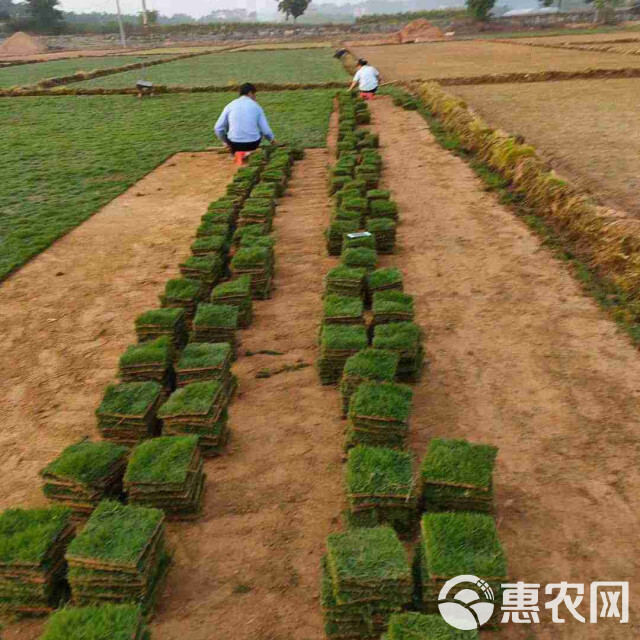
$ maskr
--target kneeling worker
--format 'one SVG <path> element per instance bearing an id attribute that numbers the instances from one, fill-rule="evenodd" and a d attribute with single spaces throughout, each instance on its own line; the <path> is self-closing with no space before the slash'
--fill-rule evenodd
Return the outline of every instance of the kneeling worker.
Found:
<path id="1" fill-rule="evenodd" d="M 353 81 L 349 89 L 350 92 L 357 84 L 362 97 L 366 99 L 372 99 L 378 88 L 379 84 L 379 71 L 374 67 L 369 65 L 367 61 L 363 59 L 359 59 L 357 62 L 357 70 L 354 76 Z"/>
<path id="2" fill-rule="evenodd" d="M 250 83 L 244 83 L 240 89 L 240 97 L 227 105 L 215 124 L 215 134 L 232 152 L 242 158 L 245 154 L 258 148 L 263 136 L 273 143 L 274 136 L 262 108 L 256 101 L 256 87 Z"/>

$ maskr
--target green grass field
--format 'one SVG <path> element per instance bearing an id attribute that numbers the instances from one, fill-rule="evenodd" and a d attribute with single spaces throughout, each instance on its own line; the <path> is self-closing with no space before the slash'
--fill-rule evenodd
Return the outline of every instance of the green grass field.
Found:
<path id="1" fill-rule="evenodd" d="M 32 64 L 19 65 L 0 69 L 0 88 L 7 88 L 15 86 L 25 86 L 34 84 L 47 79 L 70 75 L 80 71 L 90 71 L 115 67 L 142 62 L 148 62 L 167 57 L 166 55 L 141 56 L 124 56 L 92 57 L 61 60 Z"/>
<path id="2" fill-rule="evenodd" d="M 54 97 L 29 97 L 0 100 L 0 138 L 11 151 L 0 158 L 0 279 L 40 252 L 133 184 L 176 151 L 199 150 L 219 144 L 212 133 L 215 120 L 226 103 L 237 96 L 230 93 L 166 95 L 143 101 L 128 96 Z M 279 141 L 314 147 L 325 147 L 334 91 L 329 90 L 312 90 L 294 92 L 262 93 L 259 97 Z"/>
<path id="3" fill-rule="evenodd" d="M 119 88 L 133 86 L 138 79 L 143 79 L 164 85 L 201 86 L 224 86 L 238 84 L 246 81 L 277 84 L 298 83 L 315 83 L 347 81 L 348 77 L 339 61 L 332 58 L 333 51 L 329 49 L 312 49 L 308 50 L 256 51 L 220 53 L 183 60 L 142 70 L 137 70 L 81 82 L 74 85 L 82 88 L 95 87 Z"/>

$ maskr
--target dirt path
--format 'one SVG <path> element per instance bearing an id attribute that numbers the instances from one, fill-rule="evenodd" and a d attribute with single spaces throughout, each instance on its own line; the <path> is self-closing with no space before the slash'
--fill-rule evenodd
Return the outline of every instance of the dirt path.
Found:
<path id="1" fill-rule="evenodd" d="M 281 356 L 241 356 L 234 367 L 239 379 L 240 393 L 230 410 L 233 433 L 230 452 L 206 465 L 209 482 L 203 518 L 192 525 L 174 526 L 171 538 L 177 555 L 154 627 L 154 636 L 166 640 L 320 640 L 323 636 L 318 597 L 319 565 L 326 535 L 337 525 L 342 499 L 340 400 L 335 390 L 320 387 L 313 364 L 317 354 L 316 339 L 320 320 L 322 279 L 330 263 L 325 257 L 322 236 L 329 205 L 325 186 L 326 150 L 309 150 L 305 159 L 296 164 L 289 191 L 279 206 L 275 221 L 276 247 L 276 292 L 271 300 L 255 303 L 255 324 L 241 334 L 242 351 L 273 350 L 285 353 Z M 311 367 L 256 380 L 256 372 L 302 361 Z"/>
<path id="2" fill-rule="evenodd" d="M 176 155 L 0 285 L 0 335 L 4 336 L 0 359 L 4 390 L 0 398 L 0 467 L 3 473 L 0 507 L 45 505 L 37 472 L 62 449 L 84 435 L 97 436 L 94 413 L 106 385 L 116 373 L 118 359 L 128 344 L 135 342 L 133 319 L 142 311 L 155 307 L 166 280 L 176 275 L 179 261 L 187 253 L 199 220 L 209 202 L 222 194 L 235 169 L 229 159 L 211 153 Z M 28 640 L 38 637 L 39 624 L 24 623 L 10 627 L 2 638 Z"/>
<path id="3" fill-rule="evenodd" d="M 598 580 L 630 580 L 632 624 L 553 624 L 542 604 L 542 624 L 505 628 L 502 637 L 532 640 L 587 639 L 627 640 L 638 636 L 639 622 L 632 617 L 640 601 L 638 542 L 640 479 L 638 424 L 640 412 L 640 357 L 611 321 L 580 290 L 565 267 L 549 255 L 525 226 L 486 193 L 464 162 L 445 151 L 435 142 L 420 115 L 395 109 L 387 97 L 373 103 L 374 124 L 382 136 L 386 184 L 399 202 L 403 223 L 399 230 L 400 253 L 393 261 L 404 271 L 407 291 L 416 295 L 418 322 L 428 329 L 427 347 L 431 368 L 416 389 L 411 444 L 420 457 L 430 437 L 462 437 L 499 446 L 500 451 L 495 481 L 500 532 L 513 578 L 540 584 L 565 581 L 587 583 Z M 589 618 L 587 602 L 580 609 Z"/>

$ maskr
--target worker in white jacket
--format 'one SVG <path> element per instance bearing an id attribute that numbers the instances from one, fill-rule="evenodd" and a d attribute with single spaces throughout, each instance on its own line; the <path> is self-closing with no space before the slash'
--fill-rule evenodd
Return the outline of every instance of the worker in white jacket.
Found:
<path id="1" fill-rule="evenodd" d="M 349 89 L 352 90 L 357 84 L 361 94 L 366 98 L 372 98 L 377 91 L 379 84 L 380 75 L 377 69 L 369 64 L 365 59 L 359 59 L 357 62 L 357 70 L 354 76 L 353 81 Z"/>

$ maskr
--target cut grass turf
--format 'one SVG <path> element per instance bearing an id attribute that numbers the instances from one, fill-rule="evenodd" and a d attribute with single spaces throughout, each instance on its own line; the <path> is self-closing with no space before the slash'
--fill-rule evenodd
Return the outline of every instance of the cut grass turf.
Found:
<path id="1" fill-rule="evenodd" d="M 339 325 L 323 325 L 321 332 L 320 344 L 323 350 L 333 351 L 350 350 L 359 350 L 367 347 L 367 332 L 365 327 L 361 326 Z"/>
<path id="2" fill-rule="evenodd" d="M 182 352 L 176 367 L 178 371 L 183 370 L 220 367 L 231 358 L 231 345 L 228 343 L 189 343 Z"/>
<path id="3" fill-rule="evenodd" d="M 397 369 L 399 357 L 396 353 L 379 349 L 368 348 L 361 351 L 347 360 L 344 369 L 344 375 L 350 377 L 354 377 L 380 381 L 386 381 L 390 382 L 394 380 Z"/>
<path id="4" fill-rule="evenodd" d="M 387 635 L 382 640 L 478 640 L 478 630 L 458 630 L 451 626 L 439 614 L 430 615 L 408 612 L 409 613 L 394 614 L 390 617 Z"/>
<path id="5" fill-rule="evenodd" d="M 169 365 L 171 358 L 171 342 L 168 336 L 161 336 L 161 337 L 139 344 L 130 345 L 120 359 L 119 364 L 120 368 L 130 366 L 148 364 L 162 364 Z"/>
<path id="6" fill-rule="evenodd" d="M 104 604 L 100 606 L 76 607 L 66 607 L 53 613 L 47 621 L 43 634 L 39 640 L 142 640 L 143 615 L 139 607 L 131 605 Z"/>
<path id="7" fill-rule="evenodd" d="M 360 494 L 368 496 L 397 497 L 409 498 L 413 490 L 413 476 L 411 454 L 380 447 L 371 447 L 359 445 L 350 450 L 345 472 L 345 481 L 348 494 Z"/>
<path id="8" fill-rule="evenodd" d="M 155 438 L 142 443 L 133 450 L 124 478 L 124 483 L 184 483 L 187 477 L 189 468 L 197 449 L 198 443 L 198 436 L 167 436 Z"/>
<path id="9" fill-rule="evenodd" d="M 194 328 L 214 328 L 236 329 L 238 326 L 238 308 L 230 305 L 224 305 L 204 303 L 199 305 L 194 320 Z"/>
<path id="10" fill-rule="evenodd" d="M 101 403 L 96 411 L 97 417 L 118 415 L 127 416 L 144 416 L 162 392 L 162 386 L 155 382 L 149 381 L 147 382 L 135 382 L 116 385 L 108 385 Z"/>
<path id="11" fill-rule="evenodd" d="M 19 267 L 130 187 L 174 153 L 181 151 L 198 151 L 219 143 L 212 134 L 212 122 L 227 103 L 238 96 L 234 93 L 188 94 L 156 96 L 153 100 L 137 101 L 130 96 L 24 97 L 0 101 L 0 138 L 8 151 L 0 159 L 0 280 Z M 279 141 L 314 147 L 325 147 L 334 91 L 328 90 L 261 93 L 259 98 Z"/>
<path id="12" fill-rule="evenodd" d="M 379 383 L 365 381 L 357 388 L 352 397 L 350 405 L 349 414 L 355 416 L 386 418 L 402 422 L 406 422 L 410 416 L 413 392 L 408 386 L 391 383 Z"/>
<path id="13" fill-rule="evenodd" d="M 152 325 L 168 329 L 175 327 L 177 322 L 184 318 L 184 310 L 177 308 L 170 308 L 166 309 L 162 309 L 150 310 L 139 315 L 135 321 L 135 326 L 140 327 Z"/>
<path id="14" fill-rule="evenodd" d="M 340 62 L 333 58 L 333 49 L 328 48 L 311 50 L 256 52 L 225 52 L 191 58 L 149 68 L 89 80 L 73 85 L 80 87 L 131 87 L 140 78 L 162 85 L 199 86 L 219 86 L 238 85 L 250 78 L 252 82 L 278 84 L 341 82 L 350 80 Z"/>
<path id="15" fill-rule="evenodd" d="M 375 292 L 373 296 L 372 312 L 375 314 L 402 313 L 413 314 L 414 306 L 414 301 L 413 296 L 394 290 Z"/>
<path id="16" fill-rule="evenodd" d="M 217 381 L 206 381 L 204 382 L 195 382 L 179 389 L 173 392 L 170 397 L 159 409 L 158 416 L 161 418 L 180 415 L 206 415 L 212 410 L 214 403 L 220 392 L 222 384 Z"/>
<path id="17" fill-rule="evenodd" d="M 384 268 L 378 269 L 368 275 L 367 281 L 370 289 L 374 290 L 382 288 L 388 288 L 394 285 L 402 285 L 403 280 L 401 271 L 396 267 L 392 267 L 388 268 Z"/>
<path id="18" fill-rule="evenodd" d="M 355 297 L 349 296 L 327 295 L 323 302 L 323 315 L 325 319 L 348 318 L 361 318 L 364 310 L 364 305 L 361 299 Z"/>

